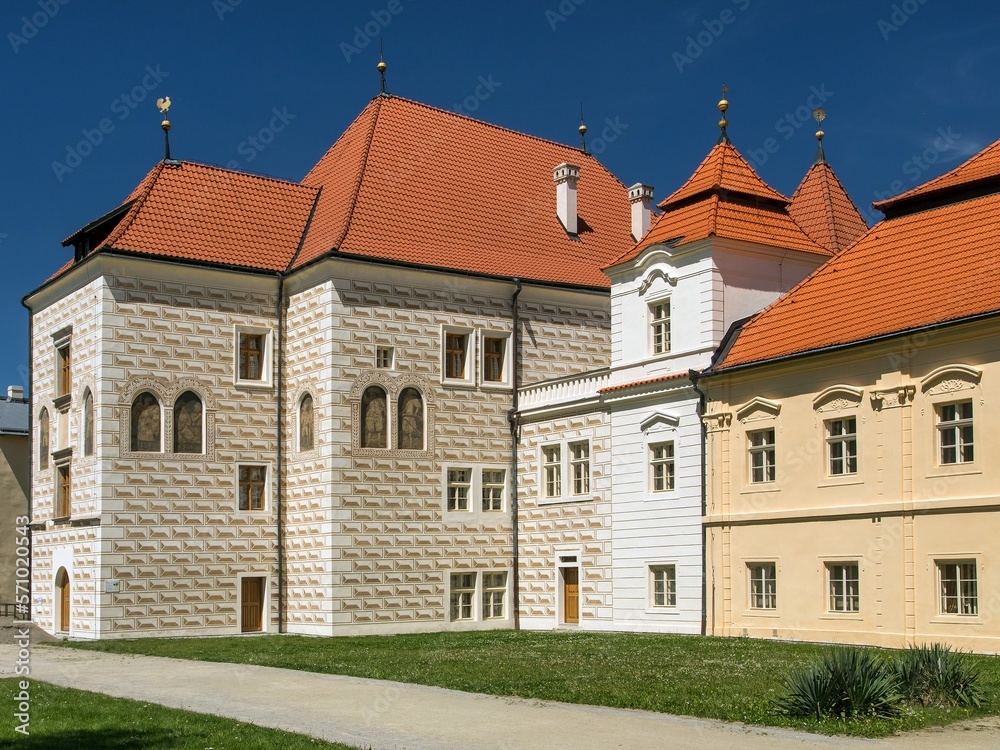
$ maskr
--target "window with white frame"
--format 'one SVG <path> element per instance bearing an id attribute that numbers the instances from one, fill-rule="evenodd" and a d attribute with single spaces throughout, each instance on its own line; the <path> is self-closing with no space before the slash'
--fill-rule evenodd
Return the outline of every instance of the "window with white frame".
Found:
<path id="1" fill-rule="evenodd" d="M 253 464 L 239 464 L 237 468 L 237 488 L 238 500 L 237 507 L 239 511 L 258 511 L 265 510 L 267 499 L 267 489 L 268 469 L 267 465 Z"/>
<path id="2" fill-rule="evenodd" d="M 467 330 L 445 328 L 442 332 L 442 373 L 444 381 L 460 381 L 464 383 L 471 383 L 473 379 L 472 369 L 469 365 L 472 339 L 471 332 Z"/>
<path id="3" fill-rule="evenodd" d="M 653 608 L 675 608 L 677 604 L 677 594 L 676 565 L 653 565 L 649 567 L 650 597 L 650 603 Z"/>
<path id="4" fill-rule="evenodd" d="M 825 421 L 828 464 L 829 476 L 857 475 L 858 467 L 857 434 L 857 421 L 855 417 L 844 418 Z"/>
<path id="5" fill-rule="evenodd" d="M 749 583 L 749 608 L 757 610 L 776 610 L 776 564 L 772 562 L 755 562 L 747 564 Z"/>
<path id="6" fill-rule="evenodd" d="M 482 505 L 482 511 L 502 511 L 506 484 L 506 469 L 494 469 L 484 468 L 481 473 Z"/>
<path id="7" fill-rule="evenodd" d="M 668 353 L 671 348 L 670 313 L 670 300 L 662 300 L 650 305 L 649 310 L 651 345 L 653 355 Z"/>
<path id="8" fill-rule="evenodd" d="M 450 617 L 451 621 L 472 620 L 474 616 L 473 604 L 475 598 L 477 573 L 452 573 L 450 577 Z"/>
<path id="9" fill-rule="evenodd" d="M 939 450 L 939 461 L 941 465 L 971 463 L 974 459 L 973 420 L 973 405 L 972 400 L 945 404 L 941 404 L 936 407 Z"/>
<path id="10" fill-rule="evenodd" d="M 562 496 L 562 471 L 561 446 L 559 444 L 543 446 L 542 453 L 543 495 L 545 499 L 554 499 Z"/>
<path id="11" fill-rule="evenodd" d="M 939 614 L 950 615 L 975 616 L 979 614 L 978 597 L 977 565 L 975 560 L 949 560 L 936 562 L 939 590 Z"/>
<path id="12" fill-rule="evenodd" d="M 569 451 L 571 482 L 571 494 L 577 496 L 586 494 L 590 492 L 590 446 L 588 441 L 569 443 Z"/>
<path id="13" fill-rule="evenodd" d="M 860 609 L 859 578 L 859 564 L 855 562 L 832 562 L 826 564 L 828 591 L 828 611 L 836 613 L 858 613 Z"/>
<path id="14" fill-rule="evenodd" d="M 235 330 L 235 381 L 237 385 L 269 385 L 271 381 L 271 332 L 267 329 L 261 328 L 237 326 Z"/>
<path id="15" fill-rule="evenodd" d="M 482 616 L 483 620 L 492 619 L 502 619 L 505 615 L 505 604 L 507 584 L 507 572 L 484 572 L 482 588 Z"/>
<path id="16" fill-rule="evenodd" d="M 765 429 L 748 432 L 750 465 L 750 482 L 755 483 L 775 482 L 775 429 Z"/>
<path id="17" fill-rule="evenodd" d="M 509 382 L 508 369 L 508 336 L 484 332 L 482 336 L 482 363 L 481 367 L 482 384 L 487 385 L 501 385 Z"/>
<path id="18" fill-rule="evenodd" d="M 472 468 L 449 468 L 447 472 L 447 510 L 452 511 L 470 511 L 469 497 L 472 481 Z"/>
<path id="19" fill-rule="evenodd" d="M 655 493 L 669 492 L 675 489 L 674 441 L 655 443 L 649 446 L 650 454 L 650 490 Z"/>

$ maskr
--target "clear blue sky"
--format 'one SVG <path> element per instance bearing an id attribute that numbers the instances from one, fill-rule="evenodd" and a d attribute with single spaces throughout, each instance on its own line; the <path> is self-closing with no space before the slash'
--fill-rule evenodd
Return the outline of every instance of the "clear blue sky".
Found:
<path id="1" fill-rule="evenodd" d="M 958 3 L 941 0 L 848 0 L 825 3 L 730 0 L 660 2 L 581 0 L 488 3 L 375 0 L 360 2 L 266 2 L 262 0 L 182 0 L 118 3 L 77 0 L 5 0 L 0 9 L 0 91 L 4 103 L 2 181 L 0 185 L 0 309 L 6 334 L 0 366 L 0 385 L 27 384 L 27 312 L 19 303 L 71 255 L 59 243 L 73 231 L 118 205 L 163 154 L 156 98 L 170 95 L 173 157 L 299 180 L 378 91 L 378 37 L 383 34 L 390 92 L 550 139 L 576 145 L 581 99 L 590 131 L 588 144 L 623 182 L 654 184 L 658 200 L 678 187 L 717 140 L 717 103 L 723 81 L 730 87 L 730 136 L 768 182 L 789 196 L 815 156 L 811 107 L 823 104 L 827 157 L 864 214 L 876 196 L 903 190 L 945 171 L 1000 136 L 997 76 L 1000 72 L 1000 6 L 986 0 Z"/>

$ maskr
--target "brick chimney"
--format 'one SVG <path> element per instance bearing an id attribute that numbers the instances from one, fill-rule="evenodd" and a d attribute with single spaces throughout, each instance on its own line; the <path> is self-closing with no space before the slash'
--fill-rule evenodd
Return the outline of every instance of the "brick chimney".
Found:
<path id="1" fill-rule="evenodd" d="M 556 184 L 556 201 L 557 215 L 564 228 L 569 234 L 576 235 L 578 231 L 577 208 L 577 184 L 580 174 L 580 167 L 564 162 L 555 167 L 553 174 L 553 178 Z"/>
<path id="2" fill-rule="evenodd" d="M 630 187 L 628 195 L 631 206 L 631 219 L 632 235 L 636 241 L 640 240 L 650 228 L 652 203 L 654 190 L 652 186 L 637 183 Z"/>

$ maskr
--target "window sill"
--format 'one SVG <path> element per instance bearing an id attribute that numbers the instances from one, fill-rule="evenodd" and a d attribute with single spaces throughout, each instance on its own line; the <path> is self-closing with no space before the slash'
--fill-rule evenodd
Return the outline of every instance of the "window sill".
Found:
<path id="1" fill-rule="evenodd" d="M 666 616 L 670 617 L 679 616 L 681 613 L 679 608 L 675 606 L 676 607 L 647 607 L 644 611 L 646 615 L 661 616 Z"/>
<path id="2" fill-rule="evenodd" d="M 51 520 L 53 525 L 62 524 L 68 524 L 71 520 L 71 516 L 67 515 L 63 516 L 54 516 Z"/>
<path id="3" fill-rule="evenodd" d="M 958 625 L 981 625 L 985 623 L 980 615 L 939 614 L 929 620 L 931 624 Z"/>
<path id="4" fill-rule="evenodd" d="M 441 379 L 441 385 L 445 387 L 469 389 L 475 389 L 475 384 L 473 381 L 464 379 Z"/>
<path id="5" fill-rule="evenodd" d="M 502 382 L 487 381 L 482 382 L 480 387 L 484 390 L 507 391 L 511 390 L 512 386 L 509 382 L 501 381 Z"/>
<path id="6" fill-rule="evenodd" d="M 936 467 L 934 471 L 926 475 L 927 479 L 935 478 L 959 476 L 969 476 L 980 475 L 983 473 L 981 469 L 977 468 L 975 463 L 969 462 L 970 463 L 941 466 Z"/>
<path id="7" fill-rule="evenodd" d="M 644 501 L 649 502 L 655 501 L 672 500 L 676 499 L 680 496 L 675 488 L 673 490 L 657 492 L 647 492 L 644 497 Z"/>
<path id="8" fill-rule="evenodd" d="M 247 380 L 237 379 L 234 383 L 234 387 L 252 390 L 267 390 L 273 387 L 271 382 L 267 380 Z"/>
<path id="9" fill-rule="evenodd" d="M 577 503 L 590 502 L 594 500 L 594 496 L 567 496 L 556 498 L 541 498 L 537 501 L 539 506 L 546 505 L 556 505 Z"/>
<path id="10" fill-rule="evenodd" d="M 67 411 L 71 404 L 72 394 L 64 394 L 54 398 L 52 403 L 54 408 L 60 411 Z"/>
<path id="11" fill-rule="evenodd" d="M 819 620 L 842 621 L 856 621 L 861 622 L 865 620 L 862 614 L 858 612 L 847 612 L 841 613 L 828 611 L 818 617 Z"/>
<path id="12" fill-rule="evenodd" d="M 766 482 L 768 483 L 751 484 L 745 485 L 743 489 L 739 490 L 741 495 L 746 495 L 760 493 L 778 492 L 782 489 L 778 485 L 777 487 L 776 482 Z"/>
<path id="13" fill-rule="evenodd" d="M 770 610 L 749 609 L 744 612 L 744 616 L 771 619 L 780 619 L 780 614 L 776 609 Z"/>
<path id="14" fill-rule="evenodd" d="M 844 479 L 834 476 L 828 476 L 823 478 L 816 486 L 819 488 L 862 485 L 866 482 L 855 473 L 850 475 L 844 475 Z"/>

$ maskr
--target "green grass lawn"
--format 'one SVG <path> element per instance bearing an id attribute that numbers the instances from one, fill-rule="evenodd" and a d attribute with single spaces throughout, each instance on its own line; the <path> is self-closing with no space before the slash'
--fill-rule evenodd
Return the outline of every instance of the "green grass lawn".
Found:
<path id="1" fill-rule="evenodd" d="M 786 674 L 815 660 L 828 646 L 747 639 L 647 634 L 558 633 L 491 631 L 475 633 L 441 633 L 414 635 L 319 638 L 274 635 L 245 638 L 150 639 L 66 644 L 79 648 L 210 661 L 243 663 L 422 684 L 489 694 L 638 709 L 823 732 L 873 736 L 980 716 L 1000 713 L 1000 658 L 971 656 L 980 670 L 988 697 L 982 708 L 974 711 L 955 708 L 914 709 L 895 719 L 849 723 L 791 719 L 774 713 L 770 701 L 781 689 Z"/>
<path id="2" fill-rule="evenodd" d="M 30 684 L 30 723 L 28 737 L 14 731 L 16 722 L 8 715 L 0 735 L 0 748 L 38 748 L 46 750 L 77 750 L 84 748 L 147 750 L 164 748 L 225 750 L 232 747 L 241 750 L 303 749 L 351 750 L 347 745 L 329 743 L 301 735 L 263 728 L 229 719 L 162 707 L 158 705 L 63 688 L 33 680 Z M 15 706 L 19 680 L 14 678 L 0 679 L 0 704 L 7 708 Z"/>

